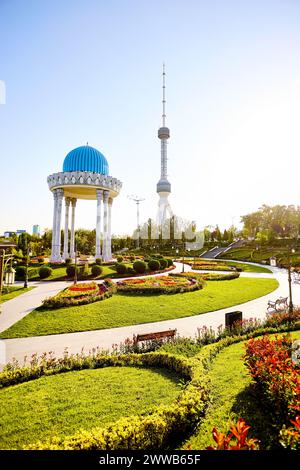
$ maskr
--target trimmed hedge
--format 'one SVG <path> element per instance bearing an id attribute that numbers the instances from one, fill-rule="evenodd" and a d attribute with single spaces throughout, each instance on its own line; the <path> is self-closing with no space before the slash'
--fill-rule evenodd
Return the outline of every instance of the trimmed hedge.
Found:
<path id="1" fill-rule="evenodd" d="M 94 277 L 97 277 L 101 275 L 103 271 L 103 269 L 100 265 L 96 264 L 91 267 L 91 272 Z"/>
<path id="2" fill-rule="evenodd" d="M 72 278 L 75 276 L 75 265 L 68 265 L 66 268 L 66 273 L 67 277 Z M 77 274 L 78 272 L 78 267 L 77 269 Z"/>
<path id="3" fill-rule="evenodd" d="M 92 368 L 126 366 L 143 367 L 164 367 L 180 374 L 189 382 L 172 405 L 161 405 L 153 412 L 145 416 L 134 416 L 126 418 L 122 418 L 105 428 L 97 428 L 87 431 L 83 430 L 77 431 L 74 435 L 65 437 L 55 437 L 26 446 L 25 448 L 39 450 L 46 449 L 57 450 L 61 449 L 76 450 L 147 450 L 163 449 L 169 446 L 180 437 L 194 427 L 205 410 L 208 400 L 209 385 L 200 357 L 196 360 L 183 358 L 167 353 L 155 353 L 104 356 L 100 354 L 86 357 L 81 355 L 64 357 L 63 359 L 48 359 L 44 356 L 41 362 L 37 362 L 31 367 L 0 372 L 0 386 L 5 387 L 35 379 L 45 375 L 52 375 L 63 372 Z"/>
<path id="4" fill-rule="evenodd" d="M 133 269 L 134 269 L 136 273 L 141 274 L 145 273 L 147 269 L 147 264 L 143 261 L 138 260 L 133 263 Z"/>
<path id="5" fill-rule="evenodd" d="M 51 268 L 47 266 L 44 266 L 39 268 L 39 275 L 40 279 L 45 279 L 49 277 L 52 273 L 52 269 Z"/>
<path id="6" fill-rule="evenodd" d="M 150 271 L 157 271 L 159 270 L 161 266 L 160 267 L 160 263 L 159 261 L 154 259 L 150 259 L 148 263 L 148 267 Z"/>
<path id="7" fill-rule="evenodd" d="M 204 414 L 209 402 L 210 383 L 207 372 L 213 359 L 224 348 L 238 342 L 263 334 L 264 330 L 259 332 L 248 335 L 225 338 L 218 342 L 202 348 L 199 354 L 189 359 L 167 353 L 158 352 L 141 354 L 115 355 L 104 355 L 98 352 L 86 357 L 82 354 L 72 355 L 65 354 L 63 358 L 57 359 L 45 353 L 39 360 L 35 355 L 31 360 L 30 366 L 21 368 L 17 362 L 7 366 L 0 375 L 0 388 L 6 387 L 36 379 L 44 375 L 52 375 L 73 370 L 79 370 L 93 368 L 121 366 L 156 367 L 165 367 L 180 374 L 189 381 L 175 402 L 170 406 L 162 405 L 150 414 L 146 416 L 123 418 L 105 428 L 95 428 L 89 431 L 83 430 L 77 431 L 74 435 L 65 437 L 55 437 L 26 446 L 25 449 L 42 450 L 153 450 L 168 448 L 180 436 L 194 428 Z M 273 333 L 282 329 L 268 329 L 264 332 Z"/>
<path id="8" fill-rule="evenodd" d="M 168 267 L 168 263 L 167 259 L 163 258 L 161 258 L 160 260 L 159 258 L 160 267 L 162 270 L 167 268 Z"/>
<path id="9" fill-rule="evenodd" d="M 127 268 L 125 264 L 121 263 L 119 263 L 115 265 L 116 272 L 121 275 L 126 273 L 127 272 Z"/>

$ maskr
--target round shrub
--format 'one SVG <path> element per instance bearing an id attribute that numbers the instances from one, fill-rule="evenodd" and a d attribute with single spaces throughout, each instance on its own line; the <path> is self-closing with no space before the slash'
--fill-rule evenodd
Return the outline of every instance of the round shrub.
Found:
<path id="1" fill-rule="evenodd" d="M 173 265 L 173 260 L 170 258 L 167 259 L 168 267 L 174 266 Z"/>
<path id="2" fill-rule="evenodd" d="M 134 269 L 136 273 L 141 274 L 145 273 L 147 268 L 147 264 L 143 261 L 135 261 L 133 265 L 133 269 Z"/>
<path id="3" fill-rule="evenodd" d="M 65 260 L 65 264 L 68 265 L 70 265 L 72 263 L 72 259 L 70 258 L 66 258 Z"/>
<path id="4" fill-rule="evenodd" d="M 100 266 L 101 264 L 102 266 L 102 259 L 100 258 L 96 258 L 95 261 L 96 264 Z"/>
<path id="5" fill-rule="evenodd" d="M 150 261 L 149 259 L 148 266 L 150 271 L 158 271 L 160 268 L 160 262 L 158 260 L 152 259 Z"/>
<path id="6" fill-rule="evenodd" d="M 127 270 L 127 269 L 126 265 L 122 263 L 118 263 L 117 265 L 116 263 L 115 269 L 116 267 L 116 272 L 119 274 L 125 274 Z"/>
<path id="7" fill-rule="evenodd" d="M 44 266 L 40 268 L 38 272 L 40 279 L 45 279 L 49 277 L 52 273 L 52 269 L 51 268 L 47 266 Z"/>
<path id="8" fill-rule="evenodd" d="M 17 266 L 16 269 L 16 274 L 15 272 L 16 280 L 23 280 L 21 281 L 25 280 L 25 276 L 26 270 L 25 266 Z"/>
<path id="9" fill-rule="evenodd" d="M 66 269 L 66 271 L 67 277 L 71 278 L 75 276 L 75 266 L 73 265 L 68 265 Z"/>
<path id="10" fill-rule="evenodd" d="M 117 258 L 117 262 L 120 263 L 122 263 L 123 259 L 123 257 L 122 256 L 118 256 Z"/>
<path id="11" fill-rule="evenodd" d="M 91 271 L 93 276 L 96 277 L 100 276 L 102 274 L 103 268 L 97 264 L 96 264 L 92 266 Z"/>
<path id="12" fill-rule="evenodd" d="M 133 267 L 128 266 L 127 269 L 126 273 L 130 275 L 132 275 L 136 274 L 135 269 L 134 271 Z"/>
<path id="13" fill-rule="evenodd" d="M 160 268 L 162 269 L 166 269 L 168 265 L 168 263 L 167 259 L 163 258 L 161 258 L 160 260 L 159 258 Z"/>

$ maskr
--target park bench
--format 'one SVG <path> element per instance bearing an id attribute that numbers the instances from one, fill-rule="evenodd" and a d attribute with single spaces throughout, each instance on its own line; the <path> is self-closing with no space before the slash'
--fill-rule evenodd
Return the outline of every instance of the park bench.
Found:
<path id="1" fill-rule="evenodd" d="M 288 297 L 283 298 L 282 296 L 275 301 L 268 301 L 268 305 L 267 310 L 272 309 L 276 311 L 278 311 L 286 309 L 288 306 Z"/>
<path id="2" fill-rule="evenodd" d="M 137 343 L 143 341 L 148 341 L 160 339 L 169 338 L 174 338 L 176 335 L 177 330 L 175 329 L 169 329 L 169 330 L 157 332 L 143 334 L 139 334 L 134 336 L 134 342 Z"/>

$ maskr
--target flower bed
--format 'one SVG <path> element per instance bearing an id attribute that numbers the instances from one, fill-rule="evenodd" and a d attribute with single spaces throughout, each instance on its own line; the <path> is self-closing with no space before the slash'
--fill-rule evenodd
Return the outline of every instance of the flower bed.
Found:
<path id="1" fill-rule="evenodd" d="M 234 269 L 224 264 L 210 263 L 201 263 L 197 262 L 191 264 L 192 269 L 199 270 L 203 270 L 222 271 L 234 271 Z"/>
<path id="2" fill-rule="evenodd" d="M 202 259 L 198 259 L 194 260 L 190 259 L 185 259 L 185 263 L 191 265 L 192 269 L 199 270 L 203 270 L 224 271 L 236 271 L 236 268 L 228 265 L 221 261 L 217 261 Z M 182 259 L 178 259 L 180 260 L 175 260 L 178 262 L 182 262 Z"/>
<path id="3" fill-rule="evenodd" d="M 274 424 L 278 429 L 282 428 L 280 432 L 282 446 L 300 450 L 300 367 L 299 362 L 293 360 L 292 351 L 292 339 L 290 335 L 286 335 L 280 338 L 276 337 L 273 341 L 267 336 L 260 339 L 250 340 L 246 346 L 245 362 L 251 374 L 264 398 L 267 405 L 270 409 L 270 414 L 274 420 Z M 294 426 L 285 427 L 291 424 Z"/>
<path id="4" fill-rule="evenodd" d="M 107 280 L 100 284 L 95 283 L 97 282 L 83 283 L 79 283 L 75 285 L 68 287 L 54 296 L 50 298 L 45 299 L 43 302 L 42 308 L 57 308 L 80 305 L 86 304 L 102 300 L 111 296 L 116 290 L 114 283 L 109 280 Z"/>
<path id="5" fill-rule="evenodd" d="M 190 277 L 194 278 L 198 280 L 221 281 L 222 280 L 230 280 L 234 279 L 239 278 L 240 274 L 236 272 L 229 273 L 224 274 L 214 273 L 200 273 L 190 272 L 186 272 L 184 273 L 180 273 L 172 274 L 172 273 L 168 276 L 174 276 L 185 277 L 190 278 Z"/>
<path id="6" fill-rule="evenodd" d="M 122 293 L 143 294 L 168 294 L 189 292 L 203 288 L 204 284 L 203 279 L 197 279 L 191 276 L 162 276 L 134 279 L 129 279 L 117 282 L 117 291 Z"/>

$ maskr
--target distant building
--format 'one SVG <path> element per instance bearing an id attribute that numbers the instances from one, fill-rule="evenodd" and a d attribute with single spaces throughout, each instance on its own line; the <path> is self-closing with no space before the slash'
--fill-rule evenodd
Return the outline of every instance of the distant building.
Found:
<path id="1" fill-rule="evenodd" d="M 37 235 L 40 236 L 40 226 L 38 225 L 33 225 L 32 233 L 33 235 Z"/>
<path id="2" fill-rule="evenodd" d="M 5 231 L 4 234 L 4 238 L 8 238 L 12 237 L 15 233 L 14 231 Z"/>

